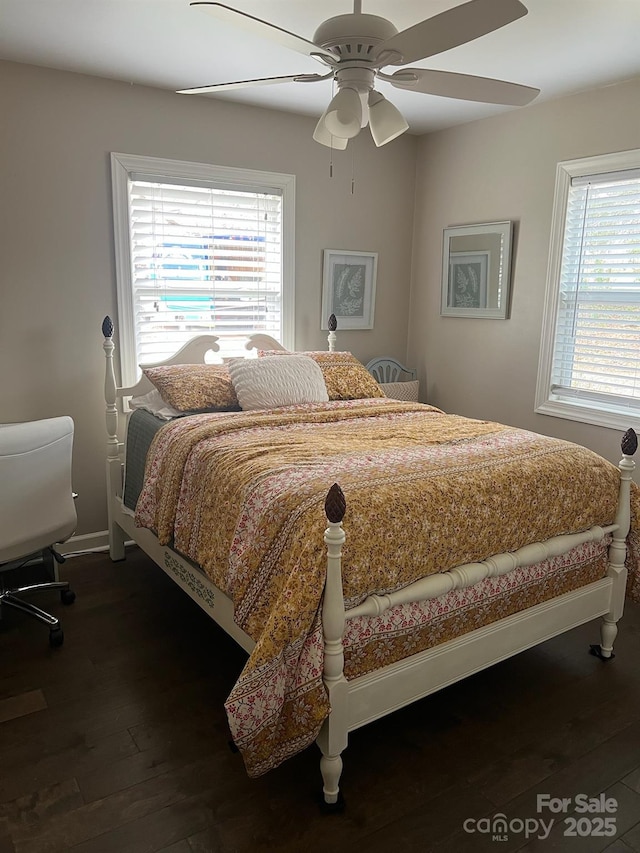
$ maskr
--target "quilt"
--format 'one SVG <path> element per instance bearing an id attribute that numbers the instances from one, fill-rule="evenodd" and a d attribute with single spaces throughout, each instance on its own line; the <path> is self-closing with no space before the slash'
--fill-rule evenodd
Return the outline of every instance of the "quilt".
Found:
<path id="1" fill-rule="evenodd" d="M 343 587 L 346 607 L 355 606 L 371 593 L 386 594 L 425 576 L 554 536 L 614 522 L 620 474 L 617 468 L 584 447 L 500 424 L 450 415 L 427 405 L 369 398 L 248 412 L 203 414 L 170 422 L 155 435 L 147 460 L 144 485 L 136 509 L 136 524 L 153 530 L 162 544 L 169 544 L 199 565 L 234 602 L 235 620 L 257 643 L 226 704 L 231 730 L 250 775 L 260 775 L 313 741 L 330 709 L 323 684 L 320 611 L 326 568 L 324 499 L 332 483 L 339 482 L 347 499 L 346 542 L 343 554 Z M 400 647 L 410 654 L 431 644 L 430 629 L 422 631 L 421 647 L 406 639 L 412 628 L 408 620 L 401 642 L 391 643 L 383 630 L 381 641 L 362 654 L 363 643 L 357 641 L 344 671 L 353 678 L 369 666 L 392 662 Z M 581 584 L 603 575 L 604 551 L 577 555 Z M 567 574 L 562 584 L 541 583 L 548 598 L 572 587 Z M 633 488 L 633 537 L 637 549 L 640 493 Z M 631 571 L 629 590 L 638 598 L 638 572 Z M 637 550 L 633 549 L 629 567 L 637 569 Z M 505 615 L 504 607 L 498 607 L 494 619 Z M 520 607 L 537 603 L 528 598 Z"/>

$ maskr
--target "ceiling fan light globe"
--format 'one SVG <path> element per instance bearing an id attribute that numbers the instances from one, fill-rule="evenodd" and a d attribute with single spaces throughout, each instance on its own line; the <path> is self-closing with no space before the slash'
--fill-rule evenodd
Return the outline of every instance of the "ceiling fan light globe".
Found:
<path id="1" fill-rule="evenodd" d="M 348 139 L 346 139 L 335 137 L 327 130 L 325 123 L 325 114 L 323 114 L 317 124 L 313 134 L 313 139 L 324 146 L 338 150 L 342 150 L 346 149 L 348 143 Z"/>
<path id="2" fill-rule="evenodd" d="M 326 129 L 332 136 L 342 139 L 354 138 L 360 131 L 362 124 L 362 103 L 359 94 L 353 89 L 345 87 L 339 90 L 330 103 L 324 115 L 324 122 Z"/>
<path id="3" fill-rule="evenodd" d="M 376 146 L 380 147 L 398 137 L 408 129 L 409 125 L 398 109 L 378 92 L 372 91 L 369 97 L 369 123 L 372 136 Z"/>

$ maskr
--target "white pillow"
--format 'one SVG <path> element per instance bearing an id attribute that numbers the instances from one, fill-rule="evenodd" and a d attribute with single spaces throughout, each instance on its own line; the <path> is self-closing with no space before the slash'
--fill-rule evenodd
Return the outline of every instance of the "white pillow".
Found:
<path id="1" fill-rule="evenodd" d="M 129 400 L 129 408 L 133 410 L 138 409 L 144 409 L 164 420 L 169 420 L 184 414 L 178 411 L 165 402 L 158 390 L 154 388 L 153 390 L 144 395 L 133 397 Z"/>
<path id="2" fill-rule="evenodd" d="M 328 396 L 322 372 L 317 363 L 311 357 L 295 355 L 284 358 L 233 359 L 228 364 L 231 377 L 241 408 L 246 411 L 309 403 L 328 402 Z"/>

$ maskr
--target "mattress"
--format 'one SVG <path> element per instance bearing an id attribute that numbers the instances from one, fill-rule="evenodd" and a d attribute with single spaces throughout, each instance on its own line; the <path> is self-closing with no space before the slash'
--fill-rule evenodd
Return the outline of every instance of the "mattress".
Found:
<path id="1" fill-rule="evenodd" d="M 148 452 L 152 442 L 158 430 L 167 424 L 166 420 L 157 417 L 145 409 L 136 409 L 131 414 L 128 420 L 125 461 L 125 474 L 123 496 L 123 503 L 128 509 L 135 511 L 136 505 L 143 486 L 145 467 Z"/>

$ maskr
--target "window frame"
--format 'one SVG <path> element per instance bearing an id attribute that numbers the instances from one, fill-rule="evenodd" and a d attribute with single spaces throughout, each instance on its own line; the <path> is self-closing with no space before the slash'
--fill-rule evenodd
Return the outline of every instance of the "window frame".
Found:
<path id="1" fill-rule="evenodd" d="M 554 201 L 551 224 L 551 235 L 536 391 L 535 413 L 562 418 L 614 429 L 640 429 L 640 413 L 624 406 L 616 406 L 604 401 L 598 404 L 594 400 L 562 399 L 551 390 L 554 351 L 560 294 L 560 283 L 569 192 L 573 178 L 626 171 L 640 168 L 640 148 L 561 162 L 557 163 Z"/>
<path id="2" fill-rule="evenodd" d="M 133 172 L 155 176 L 160 183 L 165 178 L 189 181 L 217 182 L 251 190 L 261 186 L 282 192 L 282 266 L 281 331 L 283 347 L 294 350 L 295 296 L 295 175 L 269 172 L 202 163 L 111 152 L 111 158 L 115 263 L 117 294 L 118 329 L 121 381 L 123 385 L 134 385 L 140 375 L 136 352 L 134 314 L 132 266 L 128 189 L 129 179 Z"/>

